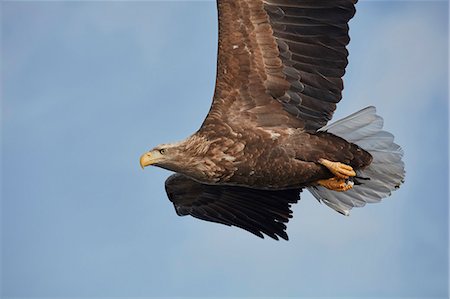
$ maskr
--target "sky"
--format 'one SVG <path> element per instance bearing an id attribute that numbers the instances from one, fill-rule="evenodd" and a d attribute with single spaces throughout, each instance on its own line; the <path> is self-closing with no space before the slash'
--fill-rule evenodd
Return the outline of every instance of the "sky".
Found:
<path id="1" fill-rule="evenodd" d="M 212 1 L 196 2 L 2 1 L 1 10 L 1 298 L 173 297 L 295 297 L 448 298 L 448 181 L 448 3 L 443 1 L 360 1 L 350 27 L 351 45 L 343 98 L 335 112 L 335 120 L 373 104 L 385 121 L 385 129 L 393 133 L 405 152 L 406 183 L 381 203 L 352 210 L 348 218 L 317 202 L 307 191 L 301 193 L 302 200 L 293 207 L 294 217 L 288 225 L 289 241 L 262 240 L 240 229 L 177 216 L 164 191 L 164 182 L 171 172 L 155 168 L 139 169 L 139 156 L 155 145 L 183 139 L 198 129 L 209 109 L 214 86 L 217 43 L 216 4 Z"/>

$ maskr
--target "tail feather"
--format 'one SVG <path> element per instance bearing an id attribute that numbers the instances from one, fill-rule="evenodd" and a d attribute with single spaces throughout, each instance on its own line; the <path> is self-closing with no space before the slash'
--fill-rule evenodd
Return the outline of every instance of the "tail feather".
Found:
<path id="1" fill-rule="evenodd" d="M 361 182 L 361 184 L 356 184 L 351 190 L 344 192 L 337 192 L 329 190 L 321 186 L 307 188 L 319 201 L 323 202 L 335 210 L 347 216 L 353 207 L 361 207 L 368 203 L 375 203 L 388 196 L 403 183 L 405 174 L 404 168 L 404 164 L 402 160 L 403 152 L 400 146 L 394 143 L 394 137 L 390 132 L 382 131 L 383 123 L 383 119 L 377 115 L 375 107 L 370 106 L 364 109 L 336 122 L 322 128 L 318 131 L 327 131 L 356 144 L 370 153 L 373 157 L 373 161 L 367 168 L 356 171 L 357 177 L 369 178 Z"/>

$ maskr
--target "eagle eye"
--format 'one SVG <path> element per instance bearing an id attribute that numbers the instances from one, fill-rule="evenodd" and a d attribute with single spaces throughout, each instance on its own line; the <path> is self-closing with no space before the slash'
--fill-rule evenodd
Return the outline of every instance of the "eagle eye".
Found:
<path id="1" fill-rule="evenodd" d="M 161 149 L 159 150 L 160 154 L 164 155 L 166 153 L 166 149 L 162 148 L 164 149 Z"/>

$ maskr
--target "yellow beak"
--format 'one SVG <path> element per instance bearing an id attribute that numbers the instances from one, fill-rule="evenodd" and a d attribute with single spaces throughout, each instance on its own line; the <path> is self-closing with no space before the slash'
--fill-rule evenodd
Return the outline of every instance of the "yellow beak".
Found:
<path id="1" fill-rule="evenodd" d="M 144 170 L 144 167 L 148 166 L 156 162 L 154 158 L 153 158 L 151 153 L 149 152 L 148 152 L 144 154 L 140 157 L 140 165 Z"/>

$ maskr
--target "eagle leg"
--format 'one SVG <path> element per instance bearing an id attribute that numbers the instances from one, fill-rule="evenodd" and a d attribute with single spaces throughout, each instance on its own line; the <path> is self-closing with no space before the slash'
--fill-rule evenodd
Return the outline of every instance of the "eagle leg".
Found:
<path id="1" fill-rule="evenodd" d="M 352 176 L 355 176 L 356 174 L 352 167 L 349 165 L 344 164 L 339 162 L 334 162 L 321 158 L 318 162 L 328 168 L 330 172 L 338 178 L 346 179 Z"/>
<path id="2" fill-rule="evenodd" d="M 341 192 L 347 191 L 353 188 L 354 183 L 345 179 L 335 177 L 330 179 L 322 180 L 317 181 L 318 184 L 330 190 Z"/>

